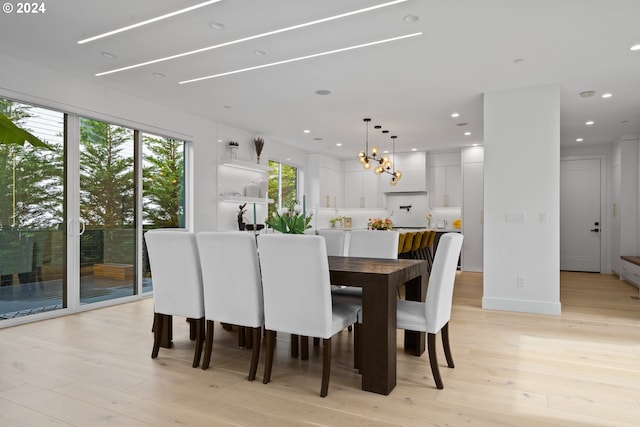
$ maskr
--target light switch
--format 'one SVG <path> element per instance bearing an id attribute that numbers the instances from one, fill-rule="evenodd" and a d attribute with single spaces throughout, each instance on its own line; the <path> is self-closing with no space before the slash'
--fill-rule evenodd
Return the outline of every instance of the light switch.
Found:
<path id="1" fill-rule="evenodd" d="M 548 221 L 548 216 L 546 212 L 541 212 L 539 215 L 539 222 L 542 223 L 547 223 Z"/>

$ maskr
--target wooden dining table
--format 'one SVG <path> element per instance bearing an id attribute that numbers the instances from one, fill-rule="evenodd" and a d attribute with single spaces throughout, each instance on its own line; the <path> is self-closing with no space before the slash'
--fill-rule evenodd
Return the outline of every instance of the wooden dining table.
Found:
<path id="1" fill-rule="evenodd" d="M 426 260 L 365 258 L 330 256 L 329 261 L 331 284 L 357 287 L 362 288 L 362 320 L 360 340 L 361 349 L 360 372 L 362 376 L 362 390 L 388 395 L 396 386 L 397 330 L 396 326 L 398 287 L 404 284 L 406 300 L 424 301 L 428 281 L 427 264 Z M 410 354 L 419 356 L 425 352 L 425 334 L 420 332 L 404 331 L 404 351 Z"/>

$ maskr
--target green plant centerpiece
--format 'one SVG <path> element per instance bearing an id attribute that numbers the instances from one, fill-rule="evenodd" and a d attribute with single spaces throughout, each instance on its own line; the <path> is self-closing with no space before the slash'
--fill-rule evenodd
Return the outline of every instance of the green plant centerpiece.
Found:
<path id="1" fill-rule="evenodd" d="M 304 230 L 311 228 L 312 215 L 306 215 L 298 201 L 292 201 L 288 207 L 283 207 L 274 212 L 271 219 L 265 221 L 268 226 L 281 233 L 294 234 L 304 234 Z"/>
<path id="2" fill-rule="evenodd" d="M 338 217 L 331 218 L 329 221 L 331 225 L 331 228 L 340 227 L 342 227 L 344 219 L 344 217 L 340 216 L 336 216 Z"/>

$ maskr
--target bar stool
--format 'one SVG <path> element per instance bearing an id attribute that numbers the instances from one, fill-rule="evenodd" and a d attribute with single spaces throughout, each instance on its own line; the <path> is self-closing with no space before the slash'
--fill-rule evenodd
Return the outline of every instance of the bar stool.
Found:
<path id="1" fill-rule="evenodd" d="M 409 256 L 416 259 L 418 259 L 418 251 L 421 245 L 422 239 L 424 238 L 425 232 L 426 231 L 418 231 L 414 236 L 412 245 Z"/>
<path id="2" fill-rule="evenodd" d="M 400 250 L 399 257 L 402 258 L 407 258 L 410 251 L 412 247 L 414 235 L 415 235 L 415 232 L 409 232 L 405 234 L 405 238 L 403 248 L 401 252 Z"/>
<path id="3" fill-rule="evenodd" d="M 400 255 L 401 254 L 404 247 L 404 244 L 406 233 L 401 233 L 400 235 L 399 233 L 398 250 L 398 255 Z"/>
<path id="4" fill-rule="evenodd" d="M 420 247 L 418 251 L 418 255 L 420 259 L 427 260 L 427 250 L 429 242 L 430 238 L 431 240 L 431 235 L 434 234 L 435 236 L 435 231 L 431 230 L 425 230 L 423 235 L 421 241 Z"/>

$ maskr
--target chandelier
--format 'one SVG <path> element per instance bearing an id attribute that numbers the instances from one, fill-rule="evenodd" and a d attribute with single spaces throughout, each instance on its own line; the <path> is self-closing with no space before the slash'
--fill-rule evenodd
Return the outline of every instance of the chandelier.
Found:
<path id="1" fill-rule="evenodd" d="M 381 156 L 379 154 L 377 146 L 373 146 L 369 154 L 369 136 L 368 127 L 371 120 L 370 118 L 365 118 L 362 120 L 366 123 L 365 146 L 365 150 L 358 153 L 358 159 L 363 165 L 364 169 L 368 170 L 372 167 L 372 163 L 378 163 L 374 168 L 374 174 L 379 175 L 385 173 L 392 175 L 390 182 L 391 186 L 395 186 L 402 176 L 402 172 L 399 170 L 396 171 L 392 161 L 387 155 Z M 395 140 L 398 136 L 394 135 L 392 137 L 391 135 L 392 143 L 393 158 L 395 159 Z M 382 128 L 377 125 L 373 128 L 377 130 Z M 388 129 L 381 132 L 385 134 L 389 133 Z"/>

